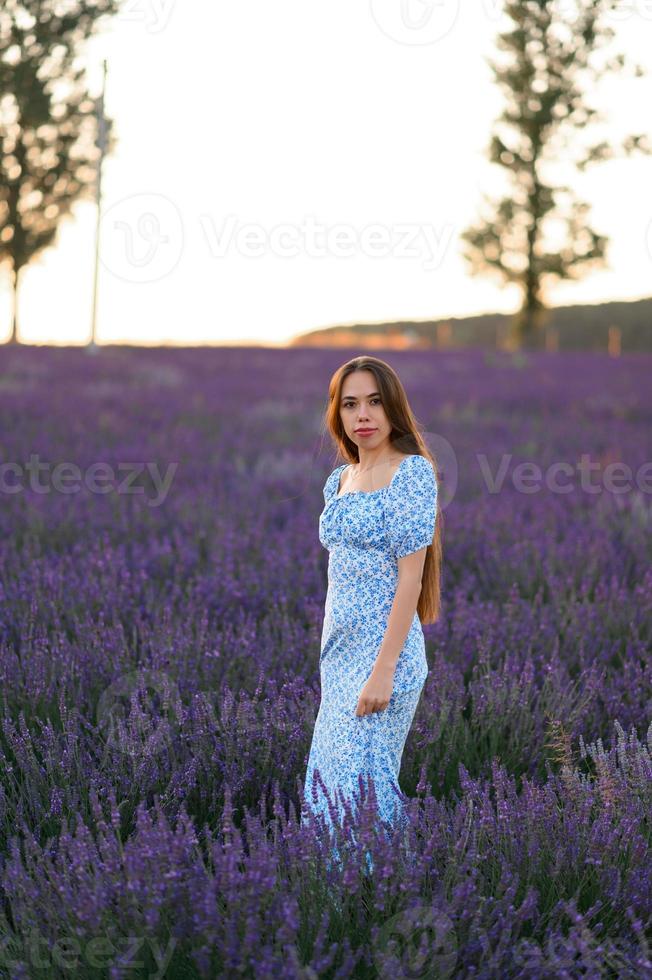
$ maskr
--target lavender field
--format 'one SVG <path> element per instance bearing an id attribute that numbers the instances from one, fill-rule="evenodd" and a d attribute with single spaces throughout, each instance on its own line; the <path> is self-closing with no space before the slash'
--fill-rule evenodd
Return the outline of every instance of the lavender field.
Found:
<path id="1" fill-rule="evenodd" d="M 21 348 L 0 353 L 0 542 L 0 977 L 334 978 L 472 977 L 491 978 L 652 977 L 652 355 L 378 351 L 397 370 L 433 452 L 442 451 L 443 612 L 438 623 L 425 627 L 430 673 L 403 756 L 400 785 L 410 798 L 410 833 L 390 848 L 366 806 L 358 838 L 373 854 L 374 876 L 354 850 L 341 871 L 326 871 L 327 842 L 317 826 L 300 826 L 302 781 L 319 700 L 319 652 L 328 556 L 317 537 L 323 483 L 339 459 L 323 424 L 328 379 L 355 351 L 300 349 L 101 349 Z"/>

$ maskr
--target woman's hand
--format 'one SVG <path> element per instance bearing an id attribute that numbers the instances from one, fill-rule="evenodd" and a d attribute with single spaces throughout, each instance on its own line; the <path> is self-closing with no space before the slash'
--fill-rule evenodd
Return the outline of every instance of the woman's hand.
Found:
<path id="1" fill-rule="evenodd" d="M 378 668 L 374 667 L 368 679 L 365 683 L 360 693 L 355 715 L 362 716 L 383 710 L 387 707 L 393 691 L 394 673 L 394 668 Z"/>

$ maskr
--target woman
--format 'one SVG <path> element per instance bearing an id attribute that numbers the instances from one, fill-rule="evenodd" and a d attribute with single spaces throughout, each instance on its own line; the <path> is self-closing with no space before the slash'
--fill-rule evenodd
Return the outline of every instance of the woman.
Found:
<path id="1" fill-rule="evenodd" d="M 304 805 L 331 825 L 333 812 L 341 823 L 346 800 L 353 813 L 363 787 L 366 796 L 372 781 L 380 820 L 389 828 L 395 828 L 403 813 L 398 777 L 403 748 L 428 671 L 422 623 L 435 622 L 440 610 L 441 521 L 437 519 L 437 483 L 435 466 L 420 435 L 403 388 L 392 367 L 376 357 L 361 356 L 343 365 L 334 375 L 329 386 L 328 428 L 347 462 L 335 468 L 323 487 L 325 506 L 319 518 L 319 541 L 329 550 L 328 583 L 320 653 L 321 702 L 315 724 L 304 784 Z"/>

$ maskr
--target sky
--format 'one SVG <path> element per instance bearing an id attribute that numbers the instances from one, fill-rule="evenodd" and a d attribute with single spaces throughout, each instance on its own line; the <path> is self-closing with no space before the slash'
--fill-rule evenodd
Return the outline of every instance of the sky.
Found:
<path id="1" fill-rule="evenodd" d="M 327 5 L 291 0 L 210 3 L 205 0 L 123 0 L 122 9 L 83 50 L 91 94 L 100 93 L 103 58 L 108 60 L 106 111 L 113 118 L 118 145 L 103 167 L 96 335 L 97 343 L 286 345 L 299 333 L 336 324 L 447 317 L 518 309 L 519 290 L 490 277 L 472 276 L 461 254 L 460 234 L 479 217 L 483 194 L 504 193 L 504 175 L 486 159 L 491 128 L 504 103 L 486 60 L 496 55 L 495 36 L 504 25 L 499 0 L 368 0 L 331 0 Z M 611 239 L 608 268 L 549 289 L 549 305 L 644 298 L 652 293 L 652 157 L 637 156 L 596 165 L 580 175 L 561 160 L 552 177 L 566 181 L 591 205 L 590 224 Z M 19 300 L 20 338 L 25 343 L 84 344 L 90 338 L 97 208 L 88 200 L 76 204 L 71 217 L 61 223 L 56 243 L 23 270 Z M 629 0 L 609 15 L 616 34 L 613 48 L 646 67 L 650 76 L 636 80 L 611 75 L 590 96 L 607 120 L 590 135 L 617 141 L 630 132 L 652 132 L 652 0 Z M 9 336 L 9 279 L 5 269 L 0 280 L 0 339 Z"/>

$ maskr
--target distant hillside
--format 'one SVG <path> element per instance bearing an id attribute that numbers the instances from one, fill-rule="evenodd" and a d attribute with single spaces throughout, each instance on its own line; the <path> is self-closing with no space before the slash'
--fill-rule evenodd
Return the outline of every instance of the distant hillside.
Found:
<path id="1" fill-rule="evenodd" d="M 401 321 L 384 323 L 340 325 L 311 331 L 295 338 L 288 346 L 325 346 L 371 348 L 381 347 L 410 348 L 480 347 L 493 349 L 509 346 L 507 339 L 511 314 L 486 314 L 460 318 L 448 318 L 426 321 Z M 652 351 L 652 298 L 634 301 L 619 301 L 601 304 L 557 307 L 549 311 L 549 322 L 530 349 L 589 350 L 604 351 L 608 349 L 611 327 L 611 345 L 620 345 L 621 352 Z"/>

